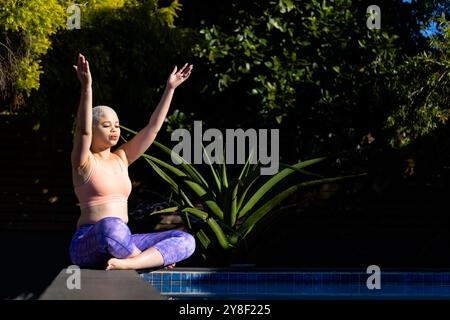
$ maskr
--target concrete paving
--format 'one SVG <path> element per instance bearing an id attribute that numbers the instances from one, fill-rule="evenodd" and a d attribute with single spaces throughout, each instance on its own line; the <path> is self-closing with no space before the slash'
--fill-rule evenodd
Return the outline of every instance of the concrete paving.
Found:
<path id="1" fill-rule="evenodd" d="M 132 270 L 114 270 L 106 271 L 102 270 L 80 269 L 63 269 L 41 296 L 38 300 L 164 300 L 164 297 L 160 295 L 158 291 L 152 287 L 142 279 L 136 271 Z M 74 279 L 78 274 L 79 280 Z"/>

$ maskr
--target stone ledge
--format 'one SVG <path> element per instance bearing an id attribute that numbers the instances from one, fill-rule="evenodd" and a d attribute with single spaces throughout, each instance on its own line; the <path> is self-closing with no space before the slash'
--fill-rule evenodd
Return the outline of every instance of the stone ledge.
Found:
<path id="1" fill-rule="evenodd" d="M 67 269 L 63 269 L 39 298 L 39 300 L 164 300 L 165 298 L 155 289 L 143 280 L 135 270 L 114 270 L 106 271 L 102 270 L 80 269 L 80 289 L 69 289 L 67 286 L 67 281 L 74 273 L 66 273 Z"/>

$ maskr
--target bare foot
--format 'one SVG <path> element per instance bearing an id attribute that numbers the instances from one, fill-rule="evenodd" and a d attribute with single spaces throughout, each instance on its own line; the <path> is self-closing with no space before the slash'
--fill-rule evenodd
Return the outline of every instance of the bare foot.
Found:
<path id="1" fill-rule="evenodd" d="M 112 258 L 108 260 L 106 270 L 122 270 L 131 269 L 127 260 L 128 259 L 122 259 Z"/>
<path id="2" fill-rule="evenodd" d="M 169 265 L 168 265 L 164 268 L 167 269 L 172 269 L 177 265 L 174 263 Z"/>

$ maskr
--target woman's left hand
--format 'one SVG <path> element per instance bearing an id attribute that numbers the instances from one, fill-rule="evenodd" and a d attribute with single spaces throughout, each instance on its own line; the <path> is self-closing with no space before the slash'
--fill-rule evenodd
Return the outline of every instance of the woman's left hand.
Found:
<path id="1" fill-rule="evenodd" d="M 184 82 L 186 80 L 187 80 L 190 75 L 193 68 L 193 64 L 189 65 L 186 63 L 181 69 L 177 71 L 177 66 L 175 66 L 167 81 L 167 86 L 172 89 L 174 89 Z"/>

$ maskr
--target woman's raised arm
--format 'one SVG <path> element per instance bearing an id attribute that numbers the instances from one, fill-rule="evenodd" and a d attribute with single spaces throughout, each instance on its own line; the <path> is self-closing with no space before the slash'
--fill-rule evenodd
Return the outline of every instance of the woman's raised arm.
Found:
<path id="1" fill-rule="evenodd" d="M 179 71 L 176 66 L 175 66 L 166 83 L 166 87 L 159 103 L 151 116 L 148 124 L 141 130 L 129 141 L 119 147 L 118 150 L 124 150 L 128 163 L 129 166 L 136 160 L 150 147 L 163 124 L 169 109 L 175 89 L 185 81 L 188 79 L 194 66 L 186 63 Z"/>
<path id="2" fill-rule="evenodd" d="M 78 56 L 77 65 L 73 66 L 77 73 L 78 78 L 81 84 L 81 90 L 80 101 L 77 113 L 75 135 L 71 158 L 72 168 L 78 168 L 84 166 L 86 163 L 89 155 L 89 151 L 92 139 L 92 80 L 88 62 L 81 53 Z"/>

